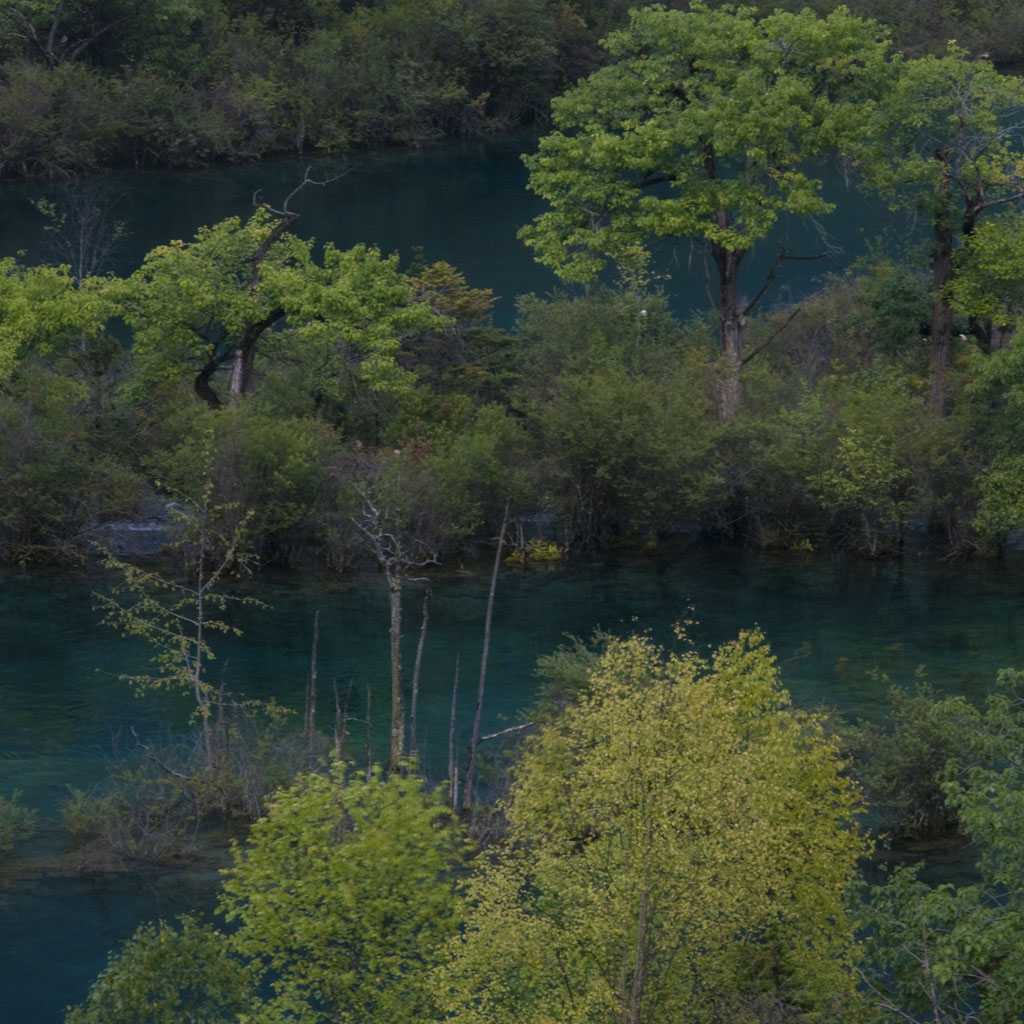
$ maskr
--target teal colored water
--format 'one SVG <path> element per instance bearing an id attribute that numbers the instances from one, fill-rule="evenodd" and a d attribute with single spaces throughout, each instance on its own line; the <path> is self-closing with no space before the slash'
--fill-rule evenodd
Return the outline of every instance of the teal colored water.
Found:
<path id="1" fill-rule="evenodd" d="M 527 173 L 519 155 L 535 146 L 532 138 L 512 138 L 418 150 L 363 154 L 314 162 L 311 176 L 322 179 L 342 175 L 324 187 L 307 186 L 290 204 L 300 214 L 295 233 L 346 248 L 360 242 L 379 246 L 384 253 L 396 251 L 408 262 L 418 246 L 429 261 L 444 260 L 461 270 L 472 287 L 491 289 L 499 299 L 494 311 L 497 324 L 509 328 L 515 319 L 515 297 L 532 291 L 543 296 L 559 285 L 554 273 L 536 263 L 515 234 L 545 208 L 544 203 L 526 189 Z M 288 158 L 250 166 L 217 168 L 186 173 L 150 172 L 111 174 L 101 180 L 114 200 L 113 217 L 124 221 L 127 234 L 114 260 L 116 272 L 126 275 L 139 266 L 148 250 L 174 239 L 190 240 L 200 226 L 252 214 L 254 194 L 278 207 L 303 178 L 306 162 Z M 740 286 L 753 298 L 780 250 L 794 257 L 822 256 L 786 262 L 765 302 L 795 301 L 808 292 L 823 275 L 842 271 L 888 228 L 905 235 L 905 224 L 895 221 L 883 204 L 849 188 L 838 174 L 823 167 L 824 192 L 838 209 L 814 222 L 782 217 L 773 235 L 744 260 Z M 0 257 L 22 252 L 25 263 L 53 262 L 45 220 L 31 202 L 40 197 L 62 202 L 61 188 L 53 185 L 5 183 L 0 188 Z M 708 277 L 715 273 L 687 240 L 660 244 L 652 268 L 680 317 L 709 307 Z"/>
<path id="2" fill-rule="evenodd" d="M 492 289 L 501 299 L 499 317 L 504 324 L 512 323 L 515 296 L 532 291 L 545 294 L 557 284 L 554 274 L 538 265 L 516 238 L 516 231 L 543 209 L 543 203 L 525 189 L 527 173 L 518 156 L 531 140 L 510 139 L 482 144 L 464 143 L 432 149 L 363 154 L 314 162 L 310 176 L 322 180 L 341 175 L 325 187 L 307 186 L 289 205 L 301 215 L 294 228 L 297 234 L 346 248 L 361 242 L 377 246 L 385 253 L 397 251 L 406 262 L 420 246 L 429 261 L 445 260 L 461 270 L 473 287 Z M 278 208 L 302 179 L 308 163 L 287 158 L 249 166 L 216 168 L 186 173 L 144 172 L 106 175 L 101 181 L 114 199 L 113 216 L 124 221 L 127 235 L 116 256 L 114 270 L 125 275 L 139 266 L 148 250 L 174 239 L 191 239 L 198 228 L 232 216 L 246 218 L 252 213 L 254 194 Z M 15 183 L 0 185 L 0 256 L 23 251 L 26 263 L 52 262 L 44 219 L 31 203 L 42 196 L 61 203 L 60 186 Z"/>
<path id="3" fill-rule="evenodd" d="M 938 565 L 911 558 L 879 565 L 804 555 L 760 555 L 694 543 L 652 558 L 615 556 L 584 565 L 502 573 L 497 594 L 484 725 L 484 732 L 514 724 L 534 693 L 533 662 L 572 633 L 586 637 L 598 626 L 616 634 L 644 628 L 668 644 L 675 621 L 696 618 L 695 642 L 715 645 L 752 625 L 763 629 L 780 661 L 783 678 L 798 705 L 834 704 L 850 714 L 875 717 L 884 712 L 885 673 L 895 682 L 910 682 L 921 664 L 938 690 L 981 698 L 1000 667 L 1024 664 L 1024 577 L 1021 564 Z M 0 793 L 18 787 L 46 818 L 53 814 L 68 785 L 84 786 L 108 767 L 114 746 L 133 724 L 143 737 L 186 725 L 187 701 L 168 696 L 138 701 L 116 675 L 142 669 L 146 652 L 100 625 L 92 596 L 104 577 L 81 574 L 0 575 L 0 753 Z M 139 921 L 210 905 L 215 877 L 211 868 L 96 877 L 64 877 L 55 867 L 61 839 L 53 826 L 35 842 L 0 892 L 0 1021 L 59 1022 L 63 1005 L 80 999 L 111 948 L 132 932 Z M 386 593 L 378 576 L 370 575 L 344 583 L 281 576 L 257 581 L 246 591 L 268 603 L 264 610 L 245 609 L 236 622 L 246 631 L 243 639 L 219 648 L 220 665 L 235 692 L 278 699 L 299 707 L 308 676 L 313 615 L 320 610 L 319 680 L 358 693 L 371 686 L 378 750 L 385 752 L 388 658 Z M 469 571 L 449 567 L 435 575 L 423 675 L 420 732 L 428 771 L 443 775 L 451 683 L 456 655 L 461 659 L 460 749 L 464 749 L 474 700 L 488 582 L 486 565 Z M 410 669 L 418 631 L 422 585 L 410 585 L 405 604 L 406 667 Z"/>

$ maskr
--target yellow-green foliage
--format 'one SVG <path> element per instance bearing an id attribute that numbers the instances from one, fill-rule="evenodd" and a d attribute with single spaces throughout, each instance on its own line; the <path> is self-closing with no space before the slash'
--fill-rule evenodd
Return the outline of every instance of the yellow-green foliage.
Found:
<path id="1" fill-rule="evenodd" d="M 436 1019 L 429 991 L 429 972 L 460 921 L 457 874 L 464 848 L 463 837 L 439 799 L 415 776 L 373 774 L 369 779 L 334 765 L 330 775 L 308 774 L 277 795 L 266 818 L 254 825 L 247 850 L 235 849 L 233 866 L 226 872 L 220 909 L 237 927 L 230 940 L 235 951 L 269 975 L 271 996 L 245 1020 L 262 1024 L 287 1021 L 320 1024 L 329 1021 L 358 1021 L 362 1024 L 395 1024 Z"/>
<path id="2" fill-rule="evenodd" d="M 857 795 L 816 719 L 793 711 L 779 683 L 774 659 L 758 633 L 746 633 L 707 659 L 691 654 L 667 656 L 645 637 L 611 642 L 590 675 L 589 692 L 535 737 L 521 761 L 508 810 L 512 842 L 472 885 L 473 907 L 466 932 L 452 944 L 452 959 L 438 977 L 451 1019 L 464 1024 L 615 1022 L 756 1021 L 767 1006 L 785 1005 L 798 1021 L 855 999 L 851 963 L 856 944 L 843 904 L 844 892 L 867 845 L 853 824 Z"/>
<path id="3" fill-rule="evenodd" d="M 254 982 L 250 971 L 232 955 L 224 934 L 188 915 L 172 924 L 162 921 L 144 924 L 110 957 L 108 965 L 91 986 L 86 1000 L 68 1010 L 65 1024 L 107 1024 L 115 1020 L 124 1024 L 199 1024 L 228 1024 L 243 1019 L 238 1015 L 254 1002 Z"/>
<path id="4" fill-rule="evenodd" d="M 562 551 L 555 542 L 536 538 L 527 543 L 524 548 L 517 548 L 505 559 L 506 563 L 523 566 L 530 562 L 550 563 L 559 561 L 562 557 Z"/>
<path id="5" fill-rule="evenodd" d="M 101 331 L 114 310 L 112 302 L 103 290 L 103 282 L 92 282 L 81 288 L 76 288 L 74 279 L 67 267 L 22 267 L 12 258 L 0 259 L 0 385 L 9 379 L 23 349 L 31 347 L 44 352 L 51 351 L 70 334 L 82 339 L 94 336 Z"/>

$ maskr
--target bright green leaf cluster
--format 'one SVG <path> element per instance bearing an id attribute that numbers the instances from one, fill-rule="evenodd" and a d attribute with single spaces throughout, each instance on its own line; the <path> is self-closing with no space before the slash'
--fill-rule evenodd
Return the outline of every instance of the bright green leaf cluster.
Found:
<path id="1" fill-rule="evenodd" d="M 28 347 L 43 353 L 54 349 L 70 335 L 89 339 L 101 332 L 109 319 L 116 311 L 112 293 L 106 280 L 89 280 L 78 287 L 68 267 L 21 267 L 13 257 L 0 259 L 0 385 L 10 378 L 20 354 Z"/>
<path id="2" fill-rule="evenodd" d="M 870 105 L 865 94 L 884 82 L 887 41 L 876 25 L 854 17 L 843 7 L 820 19 L 807 9 L 798 14 L 778 12 L 760 20 L 752 8 L 710 10 L 695 3 L 687 13 L 655 6 L 632 11 L 630 26 L 604 41 L 616 62 L 596 72 L 553 102 L 555 131 L 541 140 L 537 154 L 527 158 L 531 188 L 552 206 L 520 234 L 539 259 L 569 281 L 591 280 L 611 259 L 628 271 L 646 259 L 646 246 L 653 237 L 691 237 L 740 255 L 766 236 L 782 214 L 810 215 L 828 212 L 833 206 L 820 195 L 821 181 L 807 170 L 809 161 L 832 148 L 842 148 L 861 130 Z"/>

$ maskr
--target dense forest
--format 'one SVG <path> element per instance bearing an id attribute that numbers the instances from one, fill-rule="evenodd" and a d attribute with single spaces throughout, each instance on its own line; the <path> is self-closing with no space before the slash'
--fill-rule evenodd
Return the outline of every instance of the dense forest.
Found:
<path id="1" fill-rule="evenodd" d="M 102 167 L 193 166 L 215 160 L 247 160 L 275 153 L 336 152 L 362 146 L 424 143 L 546 123 L 550 99 L 608 60 L 598 41 L 627 22 L 633 0 L 310 0 L 254 3 L 243 0 L 156 0 L 142 18 L 131 0 L 8 0 L 0 8 L 0 175 L 64 175 Z M 856 0 L 848 6 L 855 15 L 874 18 L 892 30 L 896 46 L 914 56 L 941 52 L 952 38 L 974 55 L 985 53 L 997 63 L 1018 61 L 1024 54 L 1024 15 L 1014 0 L 964 0 L 958 3 Z M 823 0 L 810 4 L 792 2 L 752 4 L 759 11 L 812 9 L 825 14 L 836 5 Z"/>
<path id="2" fill-rule="evenodd" d="M 1024 15 L 1015 3 L 718 6 L 494 0 L 358 3 L 158 0 L 141 19 L 131 4 L 25 0 L 0 9 L 0 175 L 66 177 L 63 199 L 39 204 L 56 257 L 49 266 L 0 261 L 0 561 L 20 566 L 101 558 L 122 583 L 103 605 L 112 626 L 151 645 L 155 666 L 136 686 L 177 688 L 194 701 L 198 743 L 185 763 L 140 745 L 139 767 L 99 793 L 74 793 L 64 812 L 70 834 L 134 862 L 181 855 L 183 838 L 210 821 L 255 821 L 224 877 L 217 927 L 192 918 L 141 927 L 68 1022 L 291 1021 L 828 1022 L 924 1020 L 1013 1024 L 1022 1006 L 1020 674 L 1007 670 L 986 705 L 895 689 L 887 728 L 793 709 L 763 637 L 753 632 L 704 655 L 686 641 L 665 652 L 643 636 L 582 640 L 540 660 L 545 687 L 510 764 L 489 766 L 506 784 L 498 804 L 474 805 L 472 759 L 461 800 L 418 779 L 399 660 L 403 579 L 457 552 L 498 548 L 494 564 L 575 557 L 614 544 L 653 549 L 684 530 L 766 547 L 841 550 L 855 557 L 898 558 L 911 540 L 952 557 L 995 556 L 1024 529 L 1024 349 L 1016 331 L 1024 310 L 1024 82 L 1003 67 L 1022 56 Z M 131 274 L 110 272 L 120 227 L 93 169 L 168 166 L 444 140 L 528 126 L 542 136 L 525 163 L 547 208 L 520 236 L 565 282 L 564 292 L 520 297 L 514 329 L 492 323 L 493 296 L 451 265 L 307 241 L 293 232 L 305 192 L 331 184 L 307 171 L 291 193 L 153 249 Z M 391 747 L 387 768 L 348 764 L 343 735 L 288 734 L 274 705 L 228 704 L 206 670 L 232 575 L 272 565 L 348 571 L 363 560 L 385 574 L 391 603 Z M 738 274 L 784 215 L 818 221 L 831 211 L 819 178 L 826 165 L 925 227 L 924 243 L 876 249 L 793 306 L 765 298 L 790 253 L 780 247 L 766 278 L 745 295 Z M 932 888 L 903 868 L 867 895 L 856 884 L 874 841 L 861 819 L 867 805 L 877 832 L 898 839 L 969 835 L 979 852 L 976 882 Z M 682 322 L 672 315 L 651 243 L 686 239 L 706 262 L 711 308 Z M 108 525 L 146 515 L 164 520 L 168 546 L 157 569 L 102 551 Z M 33 822 L 15 798 L 0 798 L 0 850 L 7 853 Z M 539 515 L 553 527 L 543 539 L 524 528 Z"/>

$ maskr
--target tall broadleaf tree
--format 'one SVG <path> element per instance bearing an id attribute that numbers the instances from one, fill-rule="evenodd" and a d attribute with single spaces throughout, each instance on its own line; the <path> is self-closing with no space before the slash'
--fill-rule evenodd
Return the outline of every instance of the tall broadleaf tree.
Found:
<path id="1" fill-rule="evenodd" d="M 532 189 L 552 207 L 520 233 L 539 259 L 572 283 L 592 280 L 612 261 L 629 280 L 643 280 L 653 238 L 688 238 L 702 246 L 716 269 L 718 329 L 722 360 L 719 417 L 728 421 L 738 409 L 745 322 L 790 254 L 781 249 L 767 280 L 755 283 L 750 300 L 741 291 L 740 267 L 751 248 L 769 238 L 781 215 L 812 217 L 831 211 L 811 162 L 860 134 L 875 95 L 884 88 L 888 42 L 883 30 L 840 7 L 823 19 L 806 9 L 797 14 L 778 12 L 760 19 L 752 8 L 709 9 L 695 2 L 687 13 L 654 6 L 631 12 L 630 27 L 611 34 L 603 43 L 616 62 L 595 72 L 551 104 L 555 131 L 541 139 L 537 153 L 526 158 Z"/>

